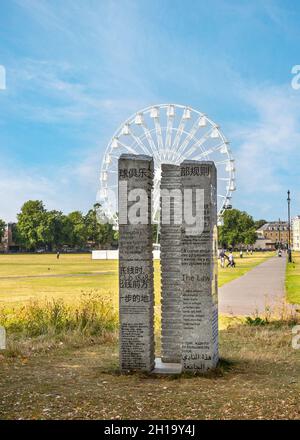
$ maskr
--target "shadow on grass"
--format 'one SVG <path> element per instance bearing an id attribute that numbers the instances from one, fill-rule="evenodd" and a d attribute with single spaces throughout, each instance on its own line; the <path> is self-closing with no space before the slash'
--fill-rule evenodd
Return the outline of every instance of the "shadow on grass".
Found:
<path id="1" fill-rule="evenodd" d="M 238 365 L 238 362 L 227 359 L 221 358 L 216 368 L 208 371 L 204 373 L 193 373 L 187 372 L 172 374 L 153 374 L 153 372 L 148 373 L 146 372 L 135 371 L 121 372 L 116 362 L 104 368 L 97 368 L 97 373 L 117 377 L 130 377 L 134 376 L 135 378 L 144 379 L 153 379 L 157 380 L 164 379 L 172 380 L 185 379 L 193 379 L 196 377 L 200 378 L 213 379 L 224 377 L 224 374 L 233 371 L 235 366 Z"/>

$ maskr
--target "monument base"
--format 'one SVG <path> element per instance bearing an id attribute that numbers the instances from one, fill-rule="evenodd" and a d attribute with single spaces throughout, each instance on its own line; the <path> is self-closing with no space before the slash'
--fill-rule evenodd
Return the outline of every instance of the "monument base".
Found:
<path id="1" fill-rule="evenodd" d="M 182 365 L 179 363 L 166 363 L 162 362 L 161 358 L 156 358 L 155 361 L 155 367 L 153 371 L 150 373 L 155 374 L 181 374 L 182 372 Z"/>

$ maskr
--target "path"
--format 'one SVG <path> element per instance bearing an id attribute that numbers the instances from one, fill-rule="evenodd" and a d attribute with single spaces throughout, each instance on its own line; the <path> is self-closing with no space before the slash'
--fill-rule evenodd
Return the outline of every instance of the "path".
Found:
<path id="1" fill-rule="evenodd" d="M 219 290 L 219 312 L 224 314 L 243 315 L 251 315 L 257 312 L 262 313 L 265 311 L 266 305 L 273 307 L 284 299 L 285 293 L 285 281 L 286 259 L 284 255 L 282 258 L 276 256 L 268 259 L 251 270 L 244 275 L 222 286 Z"/>

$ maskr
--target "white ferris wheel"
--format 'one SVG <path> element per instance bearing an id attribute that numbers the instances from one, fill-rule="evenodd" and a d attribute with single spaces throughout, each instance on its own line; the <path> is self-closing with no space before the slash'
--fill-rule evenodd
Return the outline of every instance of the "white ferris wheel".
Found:
<path id="1" fill-rule="evenodd" d="M 101 209 L 110 220 L 117 224 L 118 159 L 122 153 L 139 154 L 144 154 L 154 157 L 154 183 L 152 216 L 153 222 L 159 222 L 160 197 L 161 163 L 180 164 L 184 159 L 214 161 L 217 168 L 217 193 L 218 215 L 220 220 L 225 209 L 231 207 L 230 202 L 235 186 L 235 166 L 229 143 L 217 124 L 210 119 L 203 113 L 184 105 L 170 104 L 161 104 L 148 107 L 135 113 L 120 126 L 111 139 L 106 149 L 102 162 L 100 180 L 100 189 L 97 195 L 97 200 L 101 205 Z"/>

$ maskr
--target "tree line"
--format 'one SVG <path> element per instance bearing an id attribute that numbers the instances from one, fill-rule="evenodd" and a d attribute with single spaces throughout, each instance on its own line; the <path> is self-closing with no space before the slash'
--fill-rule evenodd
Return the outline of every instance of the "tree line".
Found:
<path id="1" fill-rule="evenodd" d="M 54 210 L 47 210 L 42 201 L 34 200 L 30 200 L 24 203 L 20 211 L 17 215 L 17 222 L 13 228 L 13 241 L 25 250 L 32 251 L 39 249 L 43 249 L 50 251 L 61 249 L 66 246 L 75 249 L 84 249 L 92 247 L 100 248 L 104 247 L 108 248 L 117 246 L 118 238 L 118 233 L 111 224 L 99 222 L 99 212 L 101 212 L 101 206 L 97 204 L 85 214 L 79 211 L 75 211 L 68 214 L 64 214 L 60 211 Z M 257 238 L 256 230 L 261 226 L 267 222 L 263 220 L 254 221 L 253 217 L 244 211 L 236 209 L 225 210 L 223 217 L 223 225 L 218 227 L 218 239 L 220 247 L 231 248 L 250 246 L 254 244 Z M 0 239 L 3 238 L 6 226 L 4 221 L 0 219 Z M 153 240 L 155 243 L 157 232 L 157 225 L 153 225 Z"/>
<path id="2" fill-rule="evenodd" d="M 28 251 L 34 251 L 41 249 L 48 251 L 58 250 L 64 247 L 69 247 L 73 249 L 84 249 L 90 247 L 110 247 L 117 243 L 117 233 L 111 224 L 101 224 L 97 218 L 97 209 L 100 205 L 96 205 L 85 214 L 79 211 L 75 211 L 68 214 L 64 214 L 60 211 L 54 210 L 47 210 L 42 201 L 36 200 L 30 200 L 24 203 L 20 211 L 17 215 L 17 223 L 13 225 L 13 241 L 21 248 Z"/>

